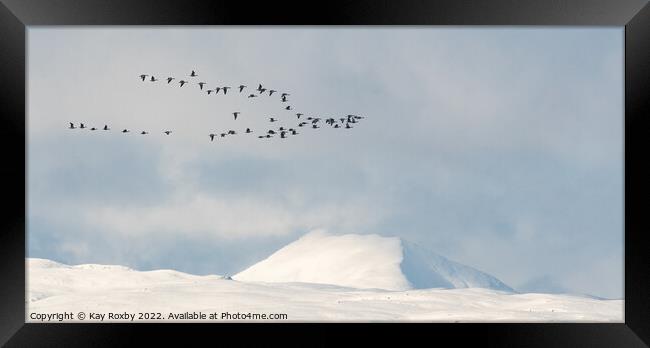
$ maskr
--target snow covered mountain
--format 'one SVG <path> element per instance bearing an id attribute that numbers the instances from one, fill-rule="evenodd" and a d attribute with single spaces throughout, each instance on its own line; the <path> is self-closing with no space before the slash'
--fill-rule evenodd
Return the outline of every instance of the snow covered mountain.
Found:
<path id="1" fill-rule="evenodd" d="M 269 320 L 294 322 L 315 321 L 344 322 L 348 321 L 381 322 L 403 321 L 414 322 L 482 322 L 487 321 L 510 322 L 564 322 L 569 321 L 592 322 L 623 322 L 624 300 L 601 300 L 582 296 L 551 294 L 521 294 L 481 288 L 461 289 L 430 289 L 395 291 L 376 289 L 362 289 L 310 283 L 281 283 L 241 282 L 214 275 L 198 276 L 170 270 L 140 271 L 121 266 L 99 265 L 93 264 L 70 266 L 47 260 L 31 258 L 26 260 L 27 279 L 26 300 L 28 322 L 162 322 L 182 322 L 265 321 Z M 227 314 L 259 314 L 284 313 L 284 318 L 223 317 Z M 209 315 L 216 312 L 217 317 L 201 319 L 184 314 L 200 312 Z M 64 312 L 85 313 L 87 317 L 58 318 Z M 378 256 L 382 253 L 372 253 L 361 247 L 359 255 Z M 390 251 L 394 239 L 382 240 Z M 159 313 L 160 317 L 142 317 L 142 313 Z M 383 278 L 379 271 L 372 279 L 378 282 Z M 371 275 L 371 270 L 367 269 L 360 273 Z"/>
<path id="2" fill-rule="evenodd" d="M 297 282 L 327 284 L 357 288 L 373 288 L 389 290 L 402 290 L 436 288 L 484 288 L 510 292 L 514 290 L 494 277 L 475 269 L 447 259 L 430 251 L 396 237 L 383 237 L 376 235 L 333 235 L 320 231 L 315 231 L 282 248 L 264 260 L 235 275 L 234 279 L 242 281 L 275 282 Z"/>

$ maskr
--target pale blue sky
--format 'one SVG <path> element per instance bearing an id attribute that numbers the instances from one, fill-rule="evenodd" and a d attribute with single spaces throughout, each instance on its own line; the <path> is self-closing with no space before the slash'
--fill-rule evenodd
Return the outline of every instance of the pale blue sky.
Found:
<path id="1" fill-rule="evenodd" d="M 28 28 L 28 255 L 69 263 L 121 264 L 140 269 L 170 268 L 193 273 L 234 274 L 312 229 L 323 228 L 333 233 L 375 233 L 406 238 L 451 259 L 487 271 L 518 290 L 584 293 L 611 298 L 623 297 L 623 28 L 346 27 L 246 28 L 241 27 L 161 28 Z M 142 83 L 138 74 L 183 77 L 194 68 L 209 87 L 263 84 L 288 93 L 295 109 L 309 115 L 363 114 L 368 118 L 354 130 L 307 130 L 283 142 L 240 136 L 210 143 L 207 134 L 217 130 L 267 127 L 266 116 L 277 116 L 285 126 L 295 126 L 294 117 L 271 98 L 252 101 L 238 96 L 206 96 L 194 85 L 173 88 L 164 82 Z M 112 133 L 68 131 L 68 122 L 113 127 Z M 122 135 L 116 129 L 150 130 L 150 136 Z M 173 137 L 161 135 L 163 129 L 173 129 Z M 243 112 L 235 123 L 231 111 Z"/>

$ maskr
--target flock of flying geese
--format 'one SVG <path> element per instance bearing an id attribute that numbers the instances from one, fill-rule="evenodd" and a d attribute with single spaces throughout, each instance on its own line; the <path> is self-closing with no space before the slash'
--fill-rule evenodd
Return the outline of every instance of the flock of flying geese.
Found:
<path id="1" fill-rule="evenodd" d="M 306 115 L 299 112 L 295 114 L 298 123 L 295 127 L 310 127 L 314 129 L 320 128 L 319 123 L 321 120 L 332 128 L 349 129 L 365 117 L 351 114 L 338 118 L 330 117 L 326 118 L 322 117 L 302 117 Z M 249 87 L 242 84 L 237 87 L 239 95 L 244 95 L 248 94 L 247 98 L 256 98 L 264 96 L 272 97 L 276 92 L 282 103 L 288 103 L 288 99 L 289 93 L 281 93 L 276 90 L 268 88 L 264 88 L 261 83 L 252 93 L 244 93 L 244 89 Z M 180 79 L 177 83 L 182 87 L 191 83 L 190 80 L 198 85 L 200 91 L 205 91 L 209 96 L 213 93 L 218 96 L 221 91 L 225 96 L 232 87 L 228 86 L 223 86 L 212 89 L 203 88 L 208 83 L 195 81 L 198 76 L 193 69 L 186 79 L 189 80 Z M 287 138 L 288 135 L 299 135 L 297 128 L 288 128 L 281 126 L 282 127 L 268 129 L 256 137 L 263 139 L 271 138 L 277 135 L 281 138 Z M 209 133 L 210 141 L 214 141 L 218 137 L 224 137 L 239 134 L 234 130 L 229 130 L 222 133 Z M 154 75 L 141 74 L 139 77 L 143 82 L 155 82 L 159 81 Z M 77 128 L 74 123 L 70 122 L 69 129 L 84 129 L 89 128 L 81 122 Z M 235 121 L 241 114 L 241 112 L 237 111 L 232 113 Z M 278 122 L 278 118 L 273 117 L 269 117 L 269 123 Z M 166 77 L 167 84 L 171 84 L 175 77 Z M 250 128 L 246 128 L 243 133 L 247 134 L 254 133 Z M 293 110 L 292 106 L 288 104 L 283 109 L 289 111 Z M 100 130 L 107 131 L 111 130 L 107 124 Z M 173 132 L 170 130 L 166 130 L 162 132 L 168 136 Z M 144 130 L 139 133 L 144 136 L 150 133 Z M 121 133 L 130 133 L 129 129 L 123 129 Z M 99 129 L 95 127 L 90 127 L 89 130 L 94 131 Z"/>

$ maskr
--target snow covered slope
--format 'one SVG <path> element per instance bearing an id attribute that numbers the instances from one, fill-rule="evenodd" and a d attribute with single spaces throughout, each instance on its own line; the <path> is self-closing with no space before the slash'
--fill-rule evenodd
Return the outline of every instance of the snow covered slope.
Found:
<path id="1" fill-rule="evenodd" d="M 70 266 L 44 259 L 30 258 L 27 263 L 27 269 L 29 296 L 26 300 L 33 301 L 55 295 L 98 290 L 109 292 L 136 288 L 145 288 L 154 284 L 160 285 L 165 284 L 188 283 L 201 279 L 218 279 L 223 278 L 215 275 L 205 276 L 196 276 L 172 270 L 160 270 L 141 272 L 122 266 L 87 264 Z"/>
<path id="2" fill-rule="evenodd" d="M 585 322 L 622 322 L 624 301 L 620 300 L 601 300 L 587 297 L 551 294 L 518 294 L 488 289 L 434 289 L 395 291 L 347 288 L 330 285 L 299 283 L 251 283 L 225 279 L 219 276 L 197 276 L 169 270 L 141 272 L 120 266 L 87 265 L 69 266 L 42 259 L 27 259 L 27 282 L 26 305 L 28 322 L 59 321 L 54 314 L 71 313 L 72 318 L 60 318 L 67 322 L 127 322 L 131 321 L 158 322 L 164 321 L 193 322 L 250 321 L 246 314 L 286 314 L 285 318 L 271 318 L 275 321 L 332 321 L 336 322 L 357 321 L 369 322 L 396 321 L 429 322 L 475 322 L 479 321 L 522 322 L 574 321 Z M 215 319 L 195 319 L 194 313 L 217 314 Z M 140 317 L 139 313 L 160 313 L 160 317 Z M 371 257 L 378 254 L 360 252 Z M 84 319 L 79 319 L 79 313 L 85 313 Z M 223 318 L 225 312 L 232 316 Z M 392 244 L 385 241 L 387 248 Z"/>
<path id="3" fill-rule="evenodd" d="M 279 250 L 264 260 L 235 275 L 234 279 L 244 281 L 277 282 L 300 282 L 326 284 L 358 288 L 374 288 L 390 290 L 401 290 L 435 288 L 485 288 L 503 291 L 514 291 L 496 278 L 470 267 L 454 262 L 418 246 L 395 237 L 383 237 L 376 235 L 333 235 L 320 231 L 314 231 Z"/>

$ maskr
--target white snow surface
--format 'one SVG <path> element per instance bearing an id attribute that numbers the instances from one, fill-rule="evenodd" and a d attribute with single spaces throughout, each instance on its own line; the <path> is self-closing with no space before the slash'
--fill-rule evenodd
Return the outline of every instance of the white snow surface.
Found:
<path id="1" fill-rule="evenodd" d="M 135 315 L 134 321 L 158 322 L 162 320 L 187 322 L 256 321 L 250 318 L 222 319 L 220 313 L 286 314 L 287 318 L 270 321 L 346 322 L 350 321 L 375 322 L 389 321 L 444 322 L 623 322 L 624 300 L 605 300 L 584 296 L 549 294 L 518 294 L 493 277 L 441 257 L 397 238 L 389 238 L 372 235 L 354 235 L 334 236 L 320 232 L 309 234 L 284 248 L 229 280 L 217 275 L 198 276 L 171 270 L 137 271 L 127 267 L 90 264 L 71 266 L 44 259 L 27 258 L 27 287 L 26 292 L 27 322 L 41 322 L 36 315 L 70 312 L 76 316 L 63 321 L 78 322 L 77 313 L 86 313 L 83 322 L 123 322 L 132 320 L 121 318 L 108 319 L 108 313 L 131 313 Z M 170 318 L 169 314 L 193 313 L 217 313 L 218 319 L 206 320 Z M 161 319 L 138 319 L 138 313 L 161 313 Z M 104 319 L 90 318 L 90 313 L 105 313 Z"/>
<path id="2" fill-rule="evenodd" d="M 71 312 L 75 317 L 64 322 L 82 322 L 76 316 L 80 311 L 87 314 L 83 322 L 128 322 L 132 319 L 108 319 L 108 313 L 129 313 L 135 315 L 134 322 L 151 322 L 170 321 L 179 322 L 268 321 L 247 319 L 190 320 L 170 318 L 168 314 L 199 313 L 218 313 L 218 318 L 223 313 L 261 314 L 284 313 L 288 318 L 269 320 L 273 322 L 381 322 L 389 321 L 430 322 L 623 322 L 623 300 L 601 300 L 587 297 L 550 294 L 519 294 L 484 288 L 432 289 L 393 291 L 374 289 L 357 289 L 330 285 L 303 283 L 263 283 L 228 280 L 216 275 L 198 276 L 167 270 L 141 272 L 120 266 L 85 265 L 69 266 L 42 259 L 27 259 L 27 322 L 42 322 L 35 315 Z M 138 313 L 161 313 L 162 320 L 138 319 Z M 90 313 L 105 314 L 104 320 L 90 319 Z"/>
<path id="3" fill-rule="evenodd" d="M 485 288 L 506 291 L 513 291 L 510 287 L 494 277 L 472 268 L 449 260 L 439 255 L 396 237 L 384 237 L 376 235 L 334 235 L 321 231 L 314 231 L 277 251 L 266 259 L 232 277 L 237 280 L 246 281 L 275 282 L 301 282 L 327 284 L 358 288 L 375 288 L 389 290 L 403 290 L 433 288 Z"/>

